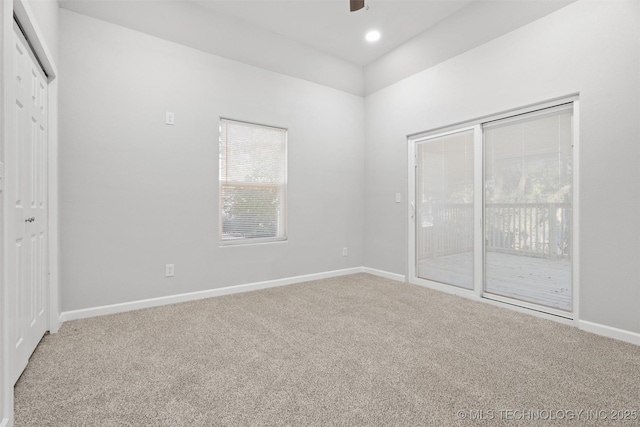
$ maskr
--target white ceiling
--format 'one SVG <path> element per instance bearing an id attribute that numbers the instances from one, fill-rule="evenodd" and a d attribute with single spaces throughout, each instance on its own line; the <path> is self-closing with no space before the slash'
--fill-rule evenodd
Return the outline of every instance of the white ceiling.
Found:
<path id="1" fill-rule="evenodd" d="M 367 8 L 354 12 L 349 12 L 349 0 L 195 0 L 198 4 L 218 14 L 229 16 L 251 25 L 282 36 L 359 65 L 366 65 L 413 37 L 423 32 L 473 1 L 474 0 L 366 0 Z M 377 42 L 373 43 L 365 42 L 365 33 L 373 29 L 380 31 L 383 37 Z"/>

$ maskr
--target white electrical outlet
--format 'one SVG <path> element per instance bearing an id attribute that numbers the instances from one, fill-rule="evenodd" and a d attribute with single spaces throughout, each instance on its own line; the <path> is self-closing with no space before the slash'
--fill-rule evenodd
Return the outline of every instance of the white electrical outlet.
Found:
<path id="1" fill-rule="evenodd" d="M 346 247 L 344 247 L 342 253 L 343 256 L 347 256 L 348 254 L 348 248 Z"/>
<path id="2" fill-rule="evenodd" d="M 165 277 L 173 277 L 175 273 L 175 271 L 174 264 L 166 264 L 165 269 Z"/>
<path id="3" fill-rule="evenodd" d="M 173 112 L 166 112 L 166 124 L 169 125 L 175 125 L 175 116 Z"/>
<path id="4" fill-rule="evenodd" d="M 400 203 L 401 201 L 401 193 L 396 193 L 395 196 L 395 201 L 396 203 Z"/>

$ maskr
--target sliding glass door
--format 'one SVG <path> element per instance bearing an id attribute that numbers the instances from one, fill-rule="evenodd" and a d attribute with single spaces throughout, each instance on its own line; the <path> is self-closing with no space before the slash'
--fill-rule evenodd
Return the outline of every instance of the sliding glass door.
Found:
<path id="1" fill-rule="evenodd" d="M 417 275 L 421 278 L 465 288 L 473 289 L 473 195 L 474 133 L 472 129 L 426 139 L 416 145 L 416 231 Z"/>
<path id="2" fill-rule="evenodd" d="M 485 159 L 484 178 L 485 292 L 566 311 L 572 310 L 571 261 L 572 209 L 572 111 L 570 105 L 535 112 L 483 125 Z"/>
<path id="3" fill-rule="evenodd" d="M 459 293 L 467 293 L 568 317 L 573 310 L 572 268 L 573 262 L 572 240 L 574 233 L 574 163 L 573 158 L 575 101 L 563 104 L 491 118 L 445 132 L 428 134 L 410 139 L 410 157 L 414 166 L 410 172 L 411 204 L 410 233 L 411 275 L 413 282 Z"/>

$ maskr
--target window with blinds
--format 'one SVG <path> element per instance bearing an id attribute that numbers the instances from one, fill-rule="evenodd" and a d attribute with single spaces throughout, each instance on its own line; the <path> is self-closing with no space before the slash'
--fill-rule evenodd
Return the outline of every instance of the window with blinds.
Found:
<path id="1" fill-rule="evenodd" d="M 224 244 L 234 244 L 286 240 L 286 190 L 287 184 L 286 161 L 287 129 L 278 128 L 236 121 L 221 119 L 220 124 L 219 182 L 220 188 L 220 241 Z"/>

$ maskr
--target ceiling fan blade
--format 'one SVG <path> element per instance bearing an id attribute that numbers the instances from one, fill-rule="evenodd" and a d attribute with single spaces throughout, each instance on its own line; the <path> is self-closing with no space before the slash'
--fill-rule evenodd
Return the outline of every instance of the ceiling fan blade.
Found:
<path id="1" fill-rule="evenodd" d="M 353 12 L 361 9 L 364 8 L 365 4 L 364 0 L 350 0 L 350 11 Z"/>

